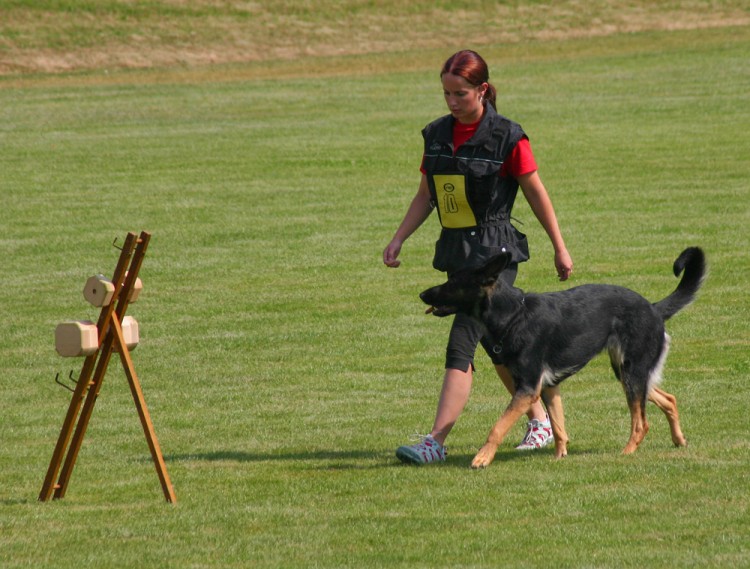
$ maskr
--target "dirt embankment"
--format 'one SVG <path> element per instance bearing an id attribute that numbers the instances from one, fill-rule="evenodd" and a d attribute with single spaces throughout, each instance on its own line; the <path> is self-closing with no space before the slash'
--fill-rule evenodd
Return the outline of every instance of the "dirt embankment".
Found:
<path id="1" fill-rule="evenodd" d="M 615 0 L 592 2 L 572 0 L 526 3 L 455 2 L 455 7 L 440 7 L 441 3 L 419 0 L 407 4 L 394 0 L 372 3 L 355 0 L 309 2 L 305 0 L 277 0 L 273 2 L 252 2 L 213 0 L 156 0 L 144 6 L 132 0 L 103 0 L 93 4 L 72 2 L 41 3 L 33 8 L 21 2 L 12 7 L 0 7 L 0 75 L 66 72 L 84 70 L 186 66 L 263 61 L 293 60 L 311 56 L 346 55 L 399 52 L 423 48 L 479 46 L 535 40 L 550 40 L 658 30 L 677 30 L 750 25 L 750 1 L 703 1 L 661 2 Z"/>

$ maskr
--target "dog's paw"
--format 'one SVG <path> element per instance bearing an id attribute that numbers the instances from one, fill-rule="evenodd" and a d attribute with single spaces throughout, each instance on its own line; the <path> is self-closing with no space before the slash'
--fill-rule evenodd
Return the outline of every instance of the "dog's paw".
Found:
<path id="1" fill-rule="evenodd" d="M 568 454 L 567 450 L 567 446 L 563 444 L 556 444 L 555 453 L 555 459 L 561 459 L 567 456 Z"/>
<path id="2" fill-rule="evenodd" d="M 474 469 L 480 469 L 485 468 L 491 464 L 494 459 L 497 447 L 493 445 L 484 445 L 479 451 L 473 460 L 471 467 Z"/>
<path id="3" fill-rule="evenodd" d="M 683 433 L 679 432 L 675 434 L 673 432 L 672 437 L 672 441 L 675 447 L 687 447 L 688 443 L 686 439 L 682 434 Z"/>

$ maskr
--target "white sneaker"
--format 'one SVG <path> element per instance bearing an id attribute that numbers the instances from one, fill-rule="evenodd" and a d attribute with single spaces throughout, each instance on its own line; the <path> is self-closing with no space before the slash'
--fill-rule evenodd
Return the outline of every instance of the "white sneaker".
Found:
<path id="1" fill-rule="evenodd" d="M 528 422 L 526 433 L 522 441 L 516 448 L 516 450 L 532 450 L 545 447 L 550 443 L 554 441 L 552 430 L 549 418 L 544 421 L 533 419 Z"/>
<path id="2" fill-rule="evenodd" d="M 420 442 L 413 445 L 407 445 L 399 447 L 396 451 L 396 455 L 398 459 L 405 463 L 420 465 L 435 462 L 440 462 L 445 461 L 447 450 L 444 446 L 439 443 L 430 435 L 423 436 L 417 435 Z"/>

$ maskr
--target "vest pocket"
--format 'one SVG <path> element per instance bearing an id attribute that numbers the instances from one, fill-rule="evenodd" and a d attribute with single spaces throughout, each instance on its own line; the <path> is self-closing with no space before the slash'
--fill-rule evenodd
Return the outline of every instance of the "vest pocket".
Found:
<path id="1" fill-rule="evenodd" d="M 435 245 L 435 253 L 432 266 L 437 270 L 450 274 L 463 269 L 476 267 L 481 265 L 496 255 L 505 252 L 512 254 L 512 262 L 517 263 L 529 260 L 529 250 L 526 236 L 510 224 L 506 222 L 499 226 L 492 226 L 473 229 L 453 230 L 442 230 L 440 238 Z"/>

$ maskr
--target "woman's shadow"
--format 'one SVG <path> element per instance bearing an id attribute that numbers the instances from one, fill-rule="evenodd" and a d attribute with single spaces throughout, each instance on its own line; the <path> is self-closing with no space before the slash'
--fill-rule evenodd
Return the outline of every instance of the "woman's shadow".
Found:
<path id="1" fill-rule="evenodd" d="M 376 469 L 406 466 L 397 459 L 392 449 L 295 451 L 287 452 L 283 451 L 259 453 L 231 450 L 165 455 L 164 459 L 168 462 L 236 462 L 241 463 L 294 462 L 309 463 L 311 467 L 324 470 L 335 469 Z M 475 453 L 464 452 L 456 455 L 449 454 L 445 462 L 439 466 L 463 469 L 469 469 Z M 494 463 L 508 463 L 530 457 L 530 453 L 501 451 L 496 455 Z M 539 460 L 549 459 L 554 456 L 554 448 L 537 450 L 532 454 Z"/>

